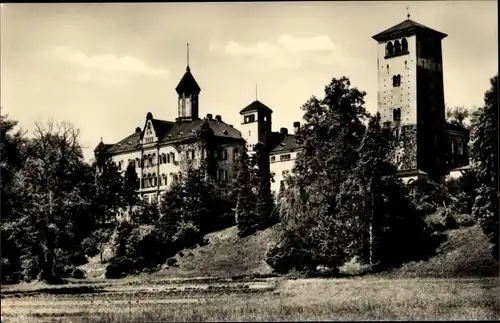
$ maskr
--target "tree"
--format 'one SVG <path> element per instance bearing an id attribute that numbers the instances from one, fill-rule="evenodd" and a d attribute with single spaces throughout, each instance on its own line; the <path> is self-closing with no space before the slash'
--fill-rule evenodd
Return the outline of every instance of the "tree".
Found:
<path id="1" fill-rule="evenodd" d="M 101 172 L 96 174 L 96 186 L 93 201 L 93 206 L 95 226 L 95 230 L 92 235 L 91 239 L 95 241 L 98 245 L 99 254 L 102 259 L 105 244 L 109 239 L 116 226 L 117 215 L 120 209 L 128 205 L 126 204 L 135 202 L 134 198 L 130 196 L 130 182 L 130 178 L 123 178 L 116 164 L 109 158 L 105 158 L 100 165 Z M 96 164 L 92 167 L 96 168 Z M 124 186 L 124 180 L 126 183 Z"/>
<path id="2" fill-rule="evenodd" d="M 124 197 L 128 206 L 129 210 L 138 203 L 137 191 L 139 186 L 139 181 L 135 167 L 131 162 L 127 167 L 125 171 L 123 182 Z"/>
<path id="3" fill-rule="evenodd" d="M 325 87 L 325 97 L 321 100 L 313 96 L 303 107 L 305 124 L 297 133 L 297 140 L 304 147 L 297 160 L 293 170 L 293 177 L 279 205 L 281 221 L 280 244 L 269 252 L 273 256 L 268 259 L 271 264 L 283 263 L 276 255 L 284 255 L 288 259 L 293 259 L 293 266 L 313 269 L 318 265 L 336 268 L 356 253 L 357 249 L 353 244 L 360 231 L 359 220 L 348 212 L 339 211 L 337 200 L 343 182 L 347 180 L 355 165 L 359 154 L 357 149 L 363 137 L 365 127 L 362 121 L 367 115 L 364 105 L 365 92 L 350 87 L 350 81 L 345 77 L 338 79 L 332 79 L 331 83 Z"/>
<path id="4" fill-rule="evenodd" d="M 257 203 L 257 196 L 251 181 L 251 167 L 248 154 L 244 150 L 239 162 L 239 167 L 236 179 L 237 181 L 237 201 L 235 211 L 236 224 L 238 228 L 238 233 L 241 237 L 252 233 L 256 230 L 255 225 L 255 221 L 257 218 L 257 211 L 255 207 Z"/>
<path id="5" fill-rule="evenodd" d="M 485 94 L 485 105 L 474 113 L 472 119 L 472 140 L 471 155 L 472 159 L 477 166 L 477 178 L 479 185 L 472 212 L 474 216 L 478 219 L 483 230 L 490 240 L 494 247 L 493 254 L 497 260 L 499 256 L 499 224 L 498 203 L 499 199 L 498 186 L 498 138 L 499 134 L 498 121 L 498 74 L 490 80 L 491 87 Z"/>
<path id="6" fill-rule="evenodd" d="M 469 128 L 469 123 L 471 115 L 471 110 L 464 108 L 466 107 L 460 106 L 462 107 L 456 107 L 447 109 L 446 112 L 446 116 L 447 122 L 464 128 L 467 129 Z"/>
<path id="7" fill-rule="evenodd" d="M 64 122 L 58 124 L 50 120 L 44 125 L 39 123 L 35 124 L 34 138 L 30 140 L 27 146 L 24 167 L 17 172 L 14 177 L 13 192 L 19 197 L 15 218 L 12 227 L 20 228 L 17 232 L 24 244 L 23 248 L 26 256 L 32 255 L 33 260 L 36 264 L 34 269 L 42 280 L 53 282 L 61 275 L 60 271 L 80 244 L 75 239 L 75 228 L 74 221 L 85 214 L 88 204 L 88 197 L 84 195 L 86 178 L 82 169 L 84 165 L 82 152 L 78 140 L 79 132 L 71 124 Z"/>

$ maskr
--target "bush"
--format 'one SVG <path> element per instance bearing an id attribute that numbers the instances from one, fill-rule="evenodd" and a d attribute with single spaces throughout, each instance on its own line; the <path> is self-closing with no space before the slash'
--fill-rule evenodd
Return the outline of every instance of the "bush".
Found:
<path id="1" fill-rule="evenodd" d="M 418 203 L 416 206 L 416 210 L 422 214 L 424 215 L 428 215 L 433 213 L 436 212 L 436 205 L 433 204 L 428 202 L 423 201 L 423 202 Z"/>
<path id="2" fill-rule="evenodd" d="M 355 256 L 349 261 L 345 263 L 341 266 L 339 268 L 339 273 L 345 275 L 350 276 L 361 275 L 370 271 L 370 266 L 361 262 L 359 259 L 359 257 Z"/>
<path id="3" fill-rule="evenodd" d="M 431 214 L 427 215 L 425 219 L 427 224 L 433 232 L 441 232 L 452 229 L 458 229 L 459 225 L 456 220 L 451 211 L 440 207 L 437 211 Z"/>
<path id="4" fill-rule="evenodd" d="M 177 263 L 177 259 L 173 258 L 169 258 L 168 260 L 167 258 L 167 265 L 171 267 L 176 265 Z"/>
<path id="5" fill-rule="evenodd" d="M 86 274 L 84 270 L 77 268 L 73 268 L 73 269 L 70 276 L 72 278 L 78 279 L 82 279 L 86 277 Z"/>
<path id="6" fill-rule="evenodd" d="M 135 262 L 131 258 L 121 257 L 123 258 L 113 260 L 106 268 L 105 277 L 109 279 L 116 279 L 121 278 L 135 272 L 136 268 Z"/>
<path id="7" fill-rule="evenodd" d="M 456 214 L 455 213 L 454 218 L 459 226 L 462 227 L 468 227 L 473 226 L 476 222 L 476 220 L 472 215 L 468 214 Z"/>

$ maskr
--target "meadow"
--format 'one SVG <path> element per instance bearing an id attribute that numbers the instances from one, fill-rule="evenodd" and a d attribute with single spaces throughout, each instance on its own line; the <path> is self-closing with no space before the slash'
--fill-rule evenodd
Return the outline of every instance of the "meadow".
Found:
<path id="1" fill-rule="evenodd" d="M 95 268 L 94 277 L 69 281 L 65 284 L 48 286 L 41 283 L 27 283 L 2 287 L 2 322 L 79 322 L 212 321 L 372 320 L 500 320 L 498 266 L 487 250 L 487 242 L 479 227 L 472 227 L 448 231 L 448 239 L 440 248 L 437 255 L 428 260 L 410 263 L 394 270 L 378 274 L 336 279 L 330 278 L 292 279 L 288 277 L 273 277 L 263 261 L 263 254 L 272 232 L 271 228 L 244 239 L 237 238 L 235 229 L 231 228 L 209 235 L 210 244 L 195 249 L 184 251 L 178 266 L 153 273 L 113 280 L 96 277 L 101 269 Z"/>

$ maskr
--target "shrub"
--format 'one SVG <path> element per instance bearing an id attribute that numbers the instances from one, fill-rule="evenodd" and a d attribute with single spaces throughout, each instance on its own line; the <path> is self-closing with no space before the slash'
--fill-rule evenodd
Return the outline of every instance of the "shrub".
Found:
<path id="1" fill-rule="evenodd" d="M 428 215 L 433 213 L 436 212 L 436 207 L 434 204 L 424 201 L 422 202 L 421 202 L 416 205 L 416 210 L 419 212 L 424 215 Z"/>
<path id="2" fill-rule="evenodd" d="M 454 217 L 452 212 L 448 210 L 443 208 L 439 208 L 436 212 L 427 215 L 425 219 L 427 224 L 433 232 L 441 232 L 452 229 L 458 229 L 459 225 Z"/>
<path id="3" fill-rule="evenodd" d="M 86 277 L 86 274 L 84 270 L 77 268 L 73 268 L 73 269 L 70 276 L 71 278 L 82 279 Z"/>
<path id="4" fill-rule="evenodd" d="M 167 265 L 170 266 L 175 266 L 177 263 L 177 259 L 173 258 L 169 258 L 168 260 L 167 258 Z"/>
<path id="5" fill-rule="evenodd" d="M 476 220 L 472 215 L 468 214 L 456 214 L 455 213 L 454 218 L 459 226 L 462 227 L 468 227 L 473 226 L 476 222 Z"/>
<path id="6" fill-rule="evenodd" d="M 365 273 L 369 271 L 370 270 L 370 266 L 360 261 L 359 257 L 355 256 L 350 260 L 339 267 L 339 273 L 344 275 L 351 276 L 360 275 Z"/>

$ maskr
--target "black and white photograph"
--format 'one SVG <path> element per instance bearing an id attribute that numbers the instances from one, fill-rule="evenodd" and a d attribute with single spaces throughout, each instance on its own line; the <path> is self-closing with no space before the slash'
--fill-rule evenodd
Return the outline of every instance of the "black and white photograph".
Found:
<path id="1" fill-rule="evenodd" d="M 499 223 L 498 2 L 491 0 L 449 1 L 312 1 L 28 3 L 0 3 L 0 221 L 1 323 L 49 322 L 96 323 L 148 322 L 367 321 L 500 320 Z"/>

